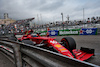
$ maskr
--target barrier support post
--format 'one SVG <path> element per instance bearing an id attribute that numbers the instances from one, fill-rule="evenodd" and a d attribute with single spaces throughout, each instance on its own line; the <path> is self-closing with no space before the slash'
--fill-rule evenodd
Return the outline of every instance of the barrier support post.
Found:
<path id="1" fill-rule="evenodd" d="M 20 49 L 20 45 L 16 44 L 14 44 L 13 47 L 14 55 L 15 59 L 15 63 L 16 67 L 22 67 L 22 61 Z"/>

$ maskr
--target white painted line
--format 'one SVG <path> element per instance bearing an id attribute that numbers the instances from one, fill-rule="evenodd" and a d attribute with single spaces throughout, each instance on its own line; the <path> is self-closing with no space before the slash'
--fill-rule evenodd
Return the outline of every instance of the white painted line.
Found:
<path id="1" fill-rule="evenodd" d="M 10 49 L 4 46 L 0 45 L 0 47 L 12 53 L 14 52 Z"/>

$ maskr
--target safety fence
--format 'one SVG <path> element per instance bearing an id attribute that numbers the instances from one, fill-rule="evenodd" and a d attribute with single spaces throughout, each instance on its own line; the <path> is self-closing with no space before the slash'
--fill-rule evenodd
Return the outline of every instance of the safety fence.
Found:
<path id="1" fill-rule="evenodd" d="M 19 42 L 12 41 L 3 39 L 0 39 L 0 50 L 3 54 L 9 58 L 9 60 L 10 60 L 14 63 L 16 67 L 76 67 L 74 66 L 79 67 L 100 67 L 94 64 L 83 61 L 80 61 L 76 59 L 67 57 L 67 56 L 62 55 L 58 53 L 53 52 L 48 50 L 37 47 L 27 44 L 26 44 Z"/>
<path id="2" fill-rule="evenodd" d="M 97 34 L 100 34 L 100 28 L 97 29 Z"/>
<path id="3" fill-rule="evenodd" d="M 48 31 L 49 32 L 49 36 L 58 36 L 71 35 L 96 35 L 100 33 L 100 28 L 84 28 L 80 29 L 72 29 L 58 30 L 52 30 Z M 38 31 L 39 32 L 40 32 L 42 36 L 46 35 L 47 33 L 47 31 Z M 36 32 L 35 31 L 35 33 L 36 33 Z"/>
<path id="4" fill-rule="evenodd" d="M 96 23 L 83 23 L 79 25 L 74 24 L 76 25 L 73 24 L 69 25 L 71 24 L 68 25 L 67 23 L 63 24 L 59 24 L 55 25 L 55 24 L 50 25 L 46 25 L 42 27 L 42 25 L 34 28 L 33 27 L 34 31 L 47 31 L 45 30 L 49 27 L 50 30 L 62 30 L 69 29 L 73 29 L 86 28 L 100 28 L 100 22 L 98 23 L 94 24 Z"/>

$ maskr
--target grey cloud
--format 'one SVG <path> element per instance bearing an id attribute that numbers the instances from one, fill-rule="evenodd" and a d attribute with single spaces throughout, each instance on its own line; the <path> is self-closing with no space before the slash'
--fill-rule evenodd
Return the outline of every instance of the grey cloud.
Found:
<path id="1" fill-rule="evenodd" d="M 27 1 L 23 0 L 0 0 L 0 18 L 3 18 L 3 14 L 6 13 L 7 13 L 10 15 L 8 16 L 14 19 L 23 19 L 32 17 L 36 17 L 37 20 L 37 14 L 42 14 L 43 21 L 53 21 L 53 17 L 55 18 L 55 22 L 57 20 L 61 20 L 61 12 L 65 13 L 64 14 L 64 18 L 66 21 L 66 16 L 69 15 L 70 17 L 70 19 L 81 19 L 82 17 L 82 10 L 84 7 L 85 11 L 86 17 L 93 16 L 93 14 L 95 15 L 99 15 L 100 17 L 100 12 L 99 14 L 100 8 L 100 0 L 25 0 Z M 40 19 L 40 16 L 39 17 Z"/>
<path id="2" fill-rule="evenodd" d="M 37 9 L 37 8 L 42 6 L 42 4 L 46 3 L 46 0 L 26 0 L 28 1 L 24 1 L 24 5 L 27 6 L 28 9 Z"/>
<path id="3" fill-rule="evenodd" d="M 92 1 L 89 1 L 85 4 L 84 5 L 85 8 L 90 9 L 100 8 L 100 0 L 94 0 L 96 1 L 90 0 Z"/>
<path id="4" fill-rule="evenodd" d="M 39 10 L 44 11 L 51 11 L 49 12 L 54 11 L 55 11 L 55 10 L 63 5 L 64 0 L 53 0 L 53 2 L 51 3 L 47 3 L 40 7 Z"/>
<path id="5" fill-rule="evenodd" d="M 79 11 L 83 9 L 84 8 L 85 9 L 89 9 L 93 10 L 97 8 L 100 8 L 100 3 L 99 5 L 100 1 L 100 0 L 88 0 L 83 4 L 78 5 L 76 8 L 74 8 L 75 11 Z"/>

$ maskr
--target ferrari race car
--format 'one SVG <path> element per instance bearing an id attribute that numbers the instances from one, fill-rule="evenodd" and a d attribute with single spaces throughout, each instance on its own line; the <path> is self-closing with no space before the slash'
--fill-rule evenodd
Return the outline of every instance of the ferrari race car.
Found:
<path id="1" fill-rule="evenodd" d="M 78 50 L 77 48 L 76 50 L 76 45 L 75 40 L 71 37 L 65 37 L 61 39 L 61 42 L 57 42 L 55 39 L 57 38 L 46 37 L 42 36 L 44 37 L 40 36 L 40 33 L 36 33 L 38 34 L 26 34 L 24 35 L 20 38 L 18 38 L 18 41 L 28 44 L 42 48 L 56 52 L 60 53 L 69 57 L 78 59 L 79 60 L 83 61 L 88 59 L 92 56 L 94 55 L 94 49 L 85 48 L 81 47 L 82 48 Z"/>

